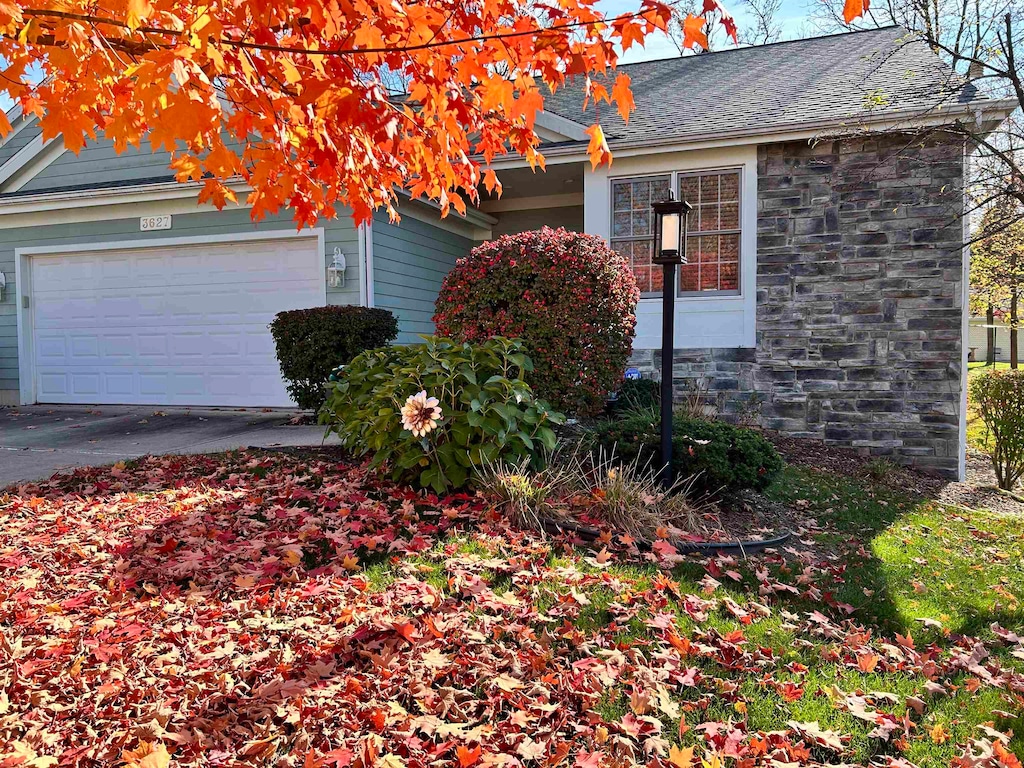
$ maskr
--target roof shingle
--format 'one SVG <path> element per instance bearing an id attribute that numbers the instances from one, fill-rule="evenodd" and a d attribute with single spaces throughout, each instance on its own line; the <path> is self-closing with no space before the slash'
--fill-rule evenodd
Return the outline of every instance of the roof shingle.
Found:
<path id="1" fill-rule="evenodd" d="M 637 108 L 626 124 L 608 104 L 600 104 L 600 120 L 612 145 L 645 141 L 651 137 L 670 139 L 721 132 L 777 132 L 812 120 L 853 127 L 862 119 L 909 111 L 925 113 L 939 105 L 967 105 L 986 100 L 973 85 L 967 84 L 924 43 L 899 26 L 619 66 L 619 71 L 629 74 Z M 545 110 L 585 125 L 597 121 L 593 104 L 583 111 L 582 77 L 546 99 Z"/>

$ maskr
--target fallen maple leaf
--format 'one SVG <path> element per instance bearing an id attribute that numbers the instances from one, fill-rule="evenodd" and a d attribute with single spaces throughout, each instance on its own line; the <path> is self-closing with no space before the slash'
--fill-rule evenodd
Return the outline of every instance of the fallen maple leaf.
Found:
<path id="1" fill-rule="evenodd" d="M 694 763 L 694 747 L 690 747 L 682 748 L 676 745 L 672 745 L 669 755 L 669 762 L 677 768 L 690 768 Z"/>

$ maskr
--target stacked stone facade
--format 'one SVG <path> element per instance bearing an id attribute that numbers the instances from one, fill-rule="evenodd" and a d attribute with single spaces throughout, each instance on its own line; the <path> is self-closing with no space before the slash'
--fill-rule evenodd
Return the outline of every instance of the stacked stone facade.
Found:
<path id="1" fill-rule="evenodd" d="M 795 142 L 761 146 L 758 155 L 757 315 L 755 348 L 676 350 L 673 364 L 677 395 L 697 384 L 708 389 L 726 418 L 757 420 L 765 427 L 859 449 L 954 476 L 958 469 L 962 358 L 963 219 L 963 145 L 946 136 L 916 137 L 893 134 L 820 143 Z M 633 364 L 654 372 L 660 369 L 660 351 L 636 351 Z"/>

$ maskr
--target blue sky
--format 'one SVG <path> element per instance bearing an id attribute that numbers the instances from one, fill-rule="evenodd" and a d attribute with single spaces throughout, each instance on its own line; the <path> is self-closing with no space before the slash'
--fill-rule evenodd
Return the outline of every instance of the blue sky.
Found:
<path id="1" fill-rule="evenodd" d="M 782 29 L 782 40 L 801 37 L 806 18 L 807 8 L 807 0 L 783 0 L 777 20 Z M 622 63 L 628 63 L 677 56 L 678 51 L 674 44 L 664 35 L 649 37 L 644 48 L 634 46 L 623 56 Z M 637 9 L 640 4 L 635 0 L 601 0 L 600 7 L 610 14 L 628 13 Z M 735 16 L 740 29 L 751 28 L 753 24 L 742 4 L 733 0 L 722 0 L 724 7 Z"/>

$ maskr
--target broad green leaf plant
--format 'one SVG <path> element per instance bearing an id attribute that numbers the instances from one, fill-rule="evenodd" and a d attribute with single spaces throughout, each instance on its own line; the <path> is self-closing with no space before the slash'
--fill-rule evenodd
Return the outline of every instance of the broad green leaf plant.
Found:
<path id="1" fill-rule="evenodd" d="M 465 487 L 475 471 L 495 462 L 518 463 L 525 461 L 537 466 L 545 453 L 555 447 L 556 437 L 552 427 L 564 423 L 564 416 L 536 398 L 526 378 L 534 367 L 521 341 L 497 337 L 472 344 L 460 344 L 445 338 L 423 336 L 424 343 L 366 351 L 338 371 L 328 386 L 328 397 L 318 419 L 355 455 L 372 455 L 373 466 L 390 468 L 393 476 L 439 492 Z"/>

